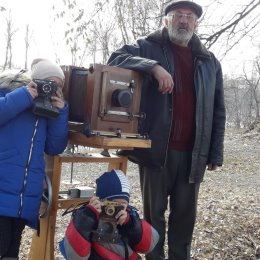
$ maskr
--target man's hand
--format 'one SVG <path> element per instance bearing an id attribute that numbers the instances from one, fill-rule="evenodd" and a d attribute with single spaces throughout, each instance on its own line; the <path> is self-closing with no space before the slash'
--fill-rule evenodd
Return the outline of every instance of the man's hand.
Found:
<path id="1" fill-rule="evenodd" d="M 172 93 L 173 87 L 174 85 L 172 76 L 161 66 L 157 64 L 152 68 L 151 72 L 155 79 L 158 81 L 159 85 L 159 91 L 163 93 L 163 94 L 168 93 Z"/>
<path id="2" fill-rule="evenodd" d="M 209 171 L 213 171 L 217 169 L 218 167 L 218 166 L 210 163 L 210 164 L 207 165 L 207 170 Z"/>

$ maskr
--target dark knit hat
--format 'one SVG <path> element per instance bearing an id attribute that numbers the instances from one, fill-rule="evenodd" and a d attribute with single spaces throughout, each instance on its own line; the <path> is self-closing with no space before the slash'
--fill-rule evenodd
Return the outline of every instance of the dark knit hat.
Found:
<path id="1" fill-rule="evenodd" d="M 46 79 L 50 77 L 55 77 L 60 78 L 63 82 L 65 78 L 65 77 L 63 72 L 60 66 L 57 64 L 53 62 L 46 59 L 39 58 L 32 60 L 31 69 L 31 75 L 32 79 L 42 79 L 42 80 Z"/>
<path id="2" fill-rule="evenodd" d="M 96 179 L 96 196 L 100 198 L 101 199 L 106 199 L 110 200 L 117 199 L 124 199 L 129 202 L 130 183 L 126 175 L 120 170 L 112 170 L 111 172 L 107 172 L 103 173 L 100 177 Z"/>
<path id="3" fill-rule="evenodd" d="M 195 14 L 200 18 L 203 12 L 202 7 L 196 3 L 188 0 L 186 1 L 178 0 L 174 0 L 170 2 L 169 3 L 165 8 L 165 15 L 166 15 L 171 11 L 178 8 L 188 8 L 194 11 Z"/>

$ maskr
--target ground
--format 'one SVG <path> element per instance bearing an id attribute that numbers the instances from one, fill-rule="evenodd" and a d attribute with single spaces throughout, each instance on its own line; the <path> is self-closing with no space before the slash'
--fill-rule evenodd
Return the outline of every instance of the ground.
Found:
<path id="1" fill-rule="evenodd" d="M 192 248 L 192 260 L 253 260 L 260 259 L 260 130 L 256 128 L 246 133 L 243 131 L 227 130 L 225 138 L 225 158 L 223 167 L 213 172 L 206 172 L 204 181 L 201 185 L 199 196 L 197 222 L 194 232 L 194 236 Z M 75 164 L 73 168 L 73 175 L 71 179 L 71 164 L 63 164 L 62 183 L 62 189 L 66 189 L 71 188 L 71 184 L 64 184 L 65 180 L 76 180 L 80 181 L 80 185 L 87 185 L 95 188 L 95 180 L 100 174 L 106 170 L 107 165 L 103 164 Z M 129 162 L 127 172 L 132 185 L 132 196 L 131 201 L 139 210 L 140 215 L 142 215 L 142 205 L 137 167 L 133 164 Z M 55 248 L 55 259 L 61 258 L 57 245 L 59 240 L 62 238 L 70 216 L 60 216 L 64 211 L 59 211 L 56 225 Z M 32 231 L 26 227 L 24 232 L 20 254 L 20 260 L 28 260 L 27 256 L 30 248 Z"/>

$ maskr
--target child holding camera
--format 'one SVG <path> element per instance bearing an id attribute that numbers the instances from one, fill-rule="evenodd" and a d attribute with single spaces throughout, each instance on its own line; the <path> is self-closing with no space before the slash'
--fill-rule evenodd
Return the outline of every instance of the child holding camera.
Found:
<path id="1" fill-rule="evenodd" d="M 140 218 L 135 208 L 129 205 L 129 195 L 130 185 L 127 177 L 121 170 L 113 170 L 110 172 L 106 172 L 99 177 L 96 181 L 96 196 L 91 198 L 89 204 L 83 206 L 73 212 L 71 220 L 68 227 L 64 238 L 60 243 L 60 249 L 66 260 L 121 260 L 125 259 L 134 260 L 138 260 L 142 259 L 138 253 L 147 253 L 153 250 L 158 241 L 159 236 L 156 230 L 144 220 Z M 116 230 L 113 230 L 113 218 L 116 223 Z M 119 234 L 119 240 L 116 239 Z"/>
<path id="2" fill-rule="evenodd" d="M 9 73 L 4 73 L 0 75 L 0 259 L 11 260 L 18 259 L 19 250 L 22 232 L 26 225 L 37 230 L 39 222 L 39 211 L 43 190 L 43 183 L 45 175 L 45 168 L 44 153 L 51 155 L 59 154 L 64 150 L 67 144 L 68 134 L 68 107 L 65 103 L 62 97 L 62 90 L 64 83 L 64 75 L 62 70 L 57 64 L 45 59 L 36 59 L 32 62 L 31 75 L 26 75 L 23 70 L 19 74 Z M 57 118 L 52 118 L 36 115 L 33 111 L 34 102 L 38 95 L 38 85 L 30 78 L 51 81 L 55 85 L 56 93 L 50 97 L 52 105 L 59 111 Z"/>

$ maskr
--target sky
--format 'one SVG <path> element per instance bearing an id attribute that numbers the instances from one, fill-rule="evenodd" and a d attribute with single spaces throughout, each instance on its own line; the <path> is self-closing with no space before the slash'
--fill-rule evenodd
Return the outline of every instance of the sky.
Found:
<path id="1" fill-rule="evenodd" d="M 64 30 L 56 24 L 54 24 L 53 19 L 52 5 L 55 3 L 56 6 L 62 4 L 62 0 L 22 0 L 0 0 L 0 7 L 3 6 L 7 9 L 12 9 L 12 17 L 17 31 L 15 35 L 15 43 L 13 47 L 13 60 L 14 64 L 20 67 L 24 67 L 25 45 L 24 40 L 26 24 L 29 24 L 32 32 L 30 51 L 28 58 L 29 65 L 34 57 L 44 57 L 53 60 L 56 58 L 55 53 L 65 53 L 61 58 L 62 65 L 71 65 L 70 56 L 65 54 L 69 51 L 65 49 L 63 51 L 56 39 L 63 39 Z M 242 71 L 243 64 L 251 57 L 255 57 L 257 52 L 259 55 L 259 50 L 257 46 L 251 46 L 246 38 L 221 61 L 224 73 L 229 74 L 236 74 Z M 0 40 L 0 64 L 4 63 L 5 56 L 6 40 Z M 227 8 L 218 12 L 214 12 L 211 16 L 214 20 L 214 16 L 222 14 L 223 15 L 231 9 L 230 4 L 235 1 L 224 0 L 222 1 L 227 1 L 225 7 Z M 198 0 L 197 2 L 205 7 L 210 0 Z M 2 12 L 0 12 L 0 24 L 6 24 Z M 242 3 L 249 0 L 236 0 L 236 4 Z M 218 50 L 217 48 L 212 50 L 218 58 Z M 1 25 L 0 30 L 1 35 L 3 35 L 2 31 L 6 27 Z M 88 0 L 84 0 L 91 4 L 92 1 Z M 87 67 L 90 64 L 86 64 Z"/>
<path id="2" fill-rule="evenodd" d="M 33 59 L 38 57 L 42 57 L 55 60 L 56 39 L 61 38 L 65 31 L 59 30 L 52 31 L 54 26 L 52 15 L 53 17 L 52 6 L 55 1 L 49 0 L 22 0 L 24 1 L 16 0 L 0 0 L 0 6 L 4 6 L 8 10 L 10 7 L 14 26 L 17 30 L 15 34 L 15 38 L 13 48 L 13 61 L 16 66 L 25 66 L 21 63 L 25 61 L 25 40 L 24 42 L 26 27 L 28 23 L 31 33 L 30 50 L 29 52 L 28 61 L 29 65 Z M 6 46 L 6 40 L 0 41 L 0 50 L 5 50 Z M 4 62 L 5 55 L 5 51 L 0 51 L 0 56 L 1 62 L 0 64 Z M 4 17 L 0 17 L 1 24 L 7 24 L 1 20 Z M 68 60 L 64 59 L 64 63 L 69 63 L 69 57 Z M 4 30 L 3 26 L 0 26 L 0 32 Z M 62 2 L 58 0 L 57 3 Z"/>

